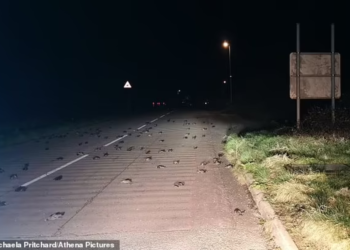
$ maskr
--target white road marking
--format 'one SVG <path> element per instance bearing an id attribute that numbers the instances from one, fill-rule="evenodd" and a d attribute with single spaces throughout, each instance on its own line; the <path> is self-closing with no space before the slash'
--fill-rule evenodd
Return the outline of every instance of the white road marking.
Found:
<path id="1" fill-rule="evenodd" d="M 76 159 L 61 166 L 38 177 L 20 186 L 28 186 L 36 182 L 41 179 L 46 177 L 64 168 L 82 159 L 88 156 L 88 154 L 84 155 Z"/>
<path id="2" fill-rule="evenodd" d="M 26 187 L 56 172 L 70 165 L 83 159 L 88 156 L 90 155 L 86 154 L 61 166 L 38 177 L 20 186 Z M 128 136 L 129 135 L 124 135 L 124 136 L 117 139 L 103 146 L 106 147 Z M 144 125 L 140 127 L 139 126 L 138 130 L 146 126 L 147 125 Z M 158 120 L 158 118 L 157 118 L 150 122 L 152 122 Z M 162 115 L 160 118 L 164 117 L 166 115 Z"/>
<path id="3" fill-rule="evenodd" d="M 112 144 L 128 136 L 129 135 L 125 135 L 123 136 L 108 143 L 103 146 L 106 147 L 107 147 Z"/>
<path id="4" fill-rule="evenodd" d="M 143 125 L 136 130 L 139 130 L 146 126 L 147 125 Z"/>

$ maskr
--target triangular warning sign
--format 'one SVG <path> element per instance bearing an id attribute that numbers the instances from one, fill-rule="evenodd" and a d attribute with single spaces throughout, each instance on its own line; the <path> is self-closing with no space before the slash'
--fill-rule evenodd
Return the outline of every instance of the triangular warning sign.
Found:
<path id="1" fill-rule="evenodd" d="M 124 88 L 132 88 L 129 82 L 127 81 L 124 86 Z"/>

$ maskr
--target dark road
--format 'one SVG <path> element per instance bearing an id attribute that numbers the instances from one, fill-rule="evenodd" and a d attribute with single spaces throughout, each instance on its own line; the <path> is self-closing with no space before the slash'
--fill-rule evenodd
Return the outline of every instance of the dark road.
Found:
<path id="1" fill-rule="evenodd" d="M 240 185 L 229 169 L 225 167 L 228 163 L 224 156 L 220 156 L 221 165 L 212 161 L 223 149 L 222 139 L 230 127 L 244 126 L 240 121 L 207 111 L 176 111 L 152 113 L 122 120 L 105 121 L 99 124 L 51 136 L 23 144 L 0 149 L 0 164 L 2 171 L 0 175 L 0 218 L 1 224 L 0 239 L 113 239 L 121 241 L 121 249 L 187 249 L 212 249 L 259 250 L 268 249 L 264 238 L 246 189 Z M 242 216 L 233 211 L 237 208 L 246 211 Z M 63 212 L 54 216 L 49 216 L 58 212 Z M 208 160 L 206 165 L 200 164 Z"/>

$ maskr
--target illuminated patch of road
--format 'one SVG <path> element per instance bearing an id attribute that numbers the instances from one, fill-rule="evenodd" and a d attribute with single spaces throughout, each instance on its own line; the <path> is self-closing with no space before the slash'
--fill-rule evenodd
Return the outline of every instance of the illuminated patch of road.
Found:
<path id="1" fill-rule="evenodd" d="M 89 154 L 86 154 L 82 156 L 63 165 L 42 175 L 32 180 L 21 185 L 20 187 L 27 187 L 32 184 L 52 174 L 69 166 L 89 156 Z M 129 135 L 125 135 L 121 137 L 108 143 L 103 146 L 106 147 L 107 147 L 120 140 L 128 136 Z M 168 113 L 159 117 L 154 120 L 153 121 L 157 120 L 171 113 L 171 112 Z M 144 125 L 140 127 L 139 126 L 138 130 L 146 126 L 147 125 Z"/>

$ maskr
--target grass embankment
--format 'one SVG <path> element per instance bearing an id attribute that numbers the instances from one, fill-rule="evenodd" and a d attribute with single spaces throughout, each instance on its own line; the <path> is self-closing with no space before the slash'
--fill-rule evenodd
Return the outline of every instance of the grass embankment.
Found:
<path id="1" fill-rule="evenodd" d="M 331 174 L 325 171 L 324 166 L 330 164 L 345 164 L 350 165 L 350 140 L 341 137 L 337 138 L 303 134 L 291 134 L 279 135 L 261 131 L 247 134 L 245 136 L 231 135 L 226 143 L 226 151 L 235 165 L 234 173 L 239 177 L 243 171 L 251 173 L 254 178 L 256 187 L 264 191 L 266 197 L 300 249 L 315 249 L 350 250 L 350 169 L 341 170 Z"/>

